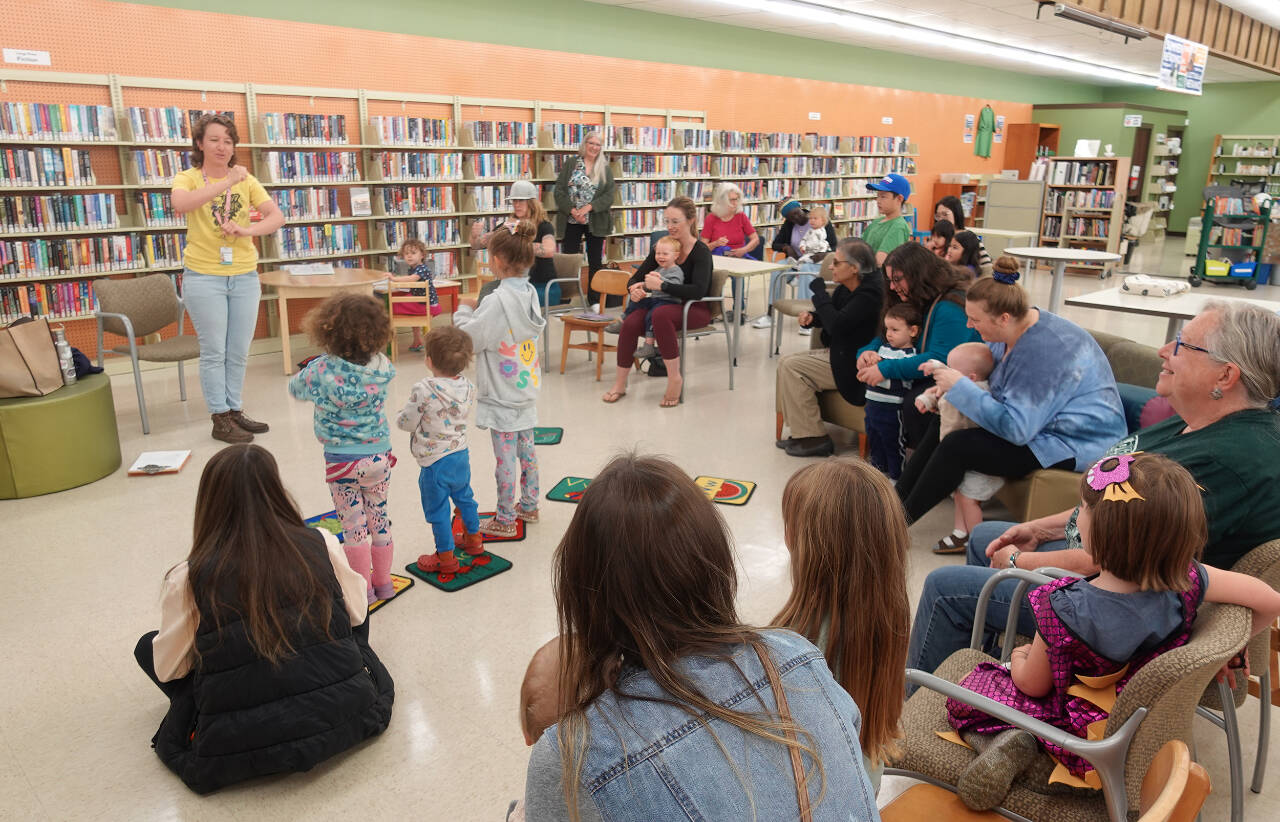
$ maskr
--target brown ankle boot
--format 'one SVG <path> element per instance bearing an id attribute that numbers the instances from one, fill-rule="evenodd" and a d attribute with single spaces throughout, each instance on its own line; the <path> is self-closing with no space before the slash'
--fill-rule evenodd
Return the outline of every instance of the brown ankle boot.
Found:
<path id="1" fill-rule="evenodd" d="M 234 444 L 251 442 L 254 438 L 252 433 L 244 430 L 235 424 L 230 415 L 233 412 L 225 412 L 220 414 L 212 414 L 213 427 L 211 435 L 216 440 Z"/>
<path id="2" fill-rule="evenodd" d="M 226 412 L 227 415 L 235 425 L 245 431 L 255 434 L 265 433 L 269 431 L 269 425 L 265 423 L 251 419 L 244 414 L 242 410 L 238 409 L 234 409 Z"/>

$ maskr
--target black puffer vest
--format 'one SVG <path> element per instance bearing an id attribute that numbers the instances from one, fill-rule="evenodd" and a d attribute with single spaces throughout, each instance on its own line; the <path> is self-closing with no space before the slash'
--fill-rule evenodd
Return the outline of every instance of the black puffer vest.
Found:
<path id="1" fill-rule="evenodd" d="M 353 630 L 322 537 L 312 529 L 299 533 L 298 544 L 316 572 L 329 581 L 332 596 L 330 638 L 307 628 L 291 638 L 296 653 L 275 666 L 255 654 L 247 639 L 246 626 L 241 620 L 226 620 L 219 629 L 198 601 L 202 613 L 195 643 L 201 656 L 183 691 L 171 698 L 171 707 L 152 741 L 158 756 L 193 790 L 203 794 L 259 775 L 303 771 L 383 731 L 389 723 L 394 695 L 393 680 L 367 643 L 367 622 Z M 237 613 L 243 611 L 233 594 L 222 600 Z"/>

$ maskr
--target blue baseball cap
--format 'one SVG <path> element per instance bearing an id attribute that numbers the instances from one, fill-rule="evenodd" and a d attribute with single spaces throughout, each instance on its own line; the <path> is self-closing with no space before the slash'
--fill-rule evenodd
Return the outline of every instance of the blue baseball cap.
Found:
<path id="1" fill-rule="evenodd" d="M 903 176 L 895 173 L 891 173 L 886 175 L 878 181 L 867 184 L 867 189 L 878 191 L 887 191 L 901 196 L 904 201 L 908 199 L 911 193 L 911 186 L 908 180 Z"/>

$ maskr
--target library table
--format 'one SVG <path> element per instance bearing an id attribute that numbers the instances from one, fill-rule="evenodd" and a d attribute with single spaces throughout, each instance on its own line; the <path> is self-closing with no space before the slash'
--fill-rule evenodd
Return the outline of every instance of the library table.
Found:
<path id="1" fill-rule="evenodd" d="M 287 304 L 290 298 L 306 299 L 327 297 L 337 293 L 352 291 L 373 294 L 374 284 L 386 281 L 390 275 L 386 271 L 358 268 L 335 268 L 332 274 L 294 274 L 285 270 L 264 271 L 260 276 L 261 285 L 275 288 L 278 299 L 284 375 L 292 374 L 294 366 L 291 353 L 289 320 Z"/>
<path id="2" fill-rule="evenodd" d="M 1041 261 L 1053 263 L 1054 267 L 1048 310 L 1053 313 L 1059 313 L 1061 308 L 1061 296 L 1067 263 L 1100 264 L 1122 260 L 1121 255 L 1115 253 L 1090 249 L 1034 246 L 1036 247 L 1009 247 L 1004 249 L 1005 254 L 1031 261 Z"/>
<path id="3" fill-rule="evenodd" d="M 738 288 L 731 288 L 733 295 L 733 309 L 732 318 L 725 316 L 725 322 L 730 323 L 732 358 L 733 366 L 737 364 L 741 323 L 740 318 L 745 312 L 747 285 L 746 280 L 751 277 L 765 275 L 778 271 L 789 270 L 793 264 L 790 260 L 775 262 L 764 262 L 748 258 L 720 255 L 713 258 L 714 269 L 725 272 L 730 278 L 739 279 L 743 281 Z"/>
<path id="4" fill-rule="evenodd" d="M 1166 342 L 1172 341 L 1184 322 L 1196 316 L 1211 302 L 1240 302 L 1252 304 L 1273 312 L 1280 313 L 1280 287 L 1261 287 L 1252 293 L 1260 296 L 1243 297 L 1226 295 L 1210 287 L 1202 287 L 1169 297 L 1146 296 L 1123 292 L 1118 287 L 1068 298 L 1065 304 L 1072 306 L 1167 318 Z"/>

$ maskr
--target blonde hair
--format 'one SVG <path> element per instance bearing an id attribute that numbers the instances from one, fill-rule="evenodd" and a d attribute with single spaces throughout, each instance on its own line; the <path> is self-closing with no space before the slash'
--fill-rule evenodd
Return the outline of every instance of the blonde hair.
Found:
<path id="1" fill-rule="evenodd" d="M 587 142 L 594 137 L 601 141 L 601 150 L 588 177 L 594 186 L 600 187 L 604 184 L 606 172 L 609 162 L 605 146 L 605 140 L 602 130 L 591 130 L 584 135 L 578 152 L 579 158 L 583 164 L 584 170 L 586 169 L 586 160 L 585 151 Z"/>
<path id="2" fill-rule="evenodd" d="M 970 286 L 967 293 L 967 302 L 980 302 L 984 304 L 986 313 L 994 317 L 1008 314 L 1015 319 L 1021 319 L 1028 314 L 1030 306 L 1026 293 L 1016 282 L 1005 282 L 992 277 L 979 279 Z M 1020 268 L 1016 259 L 1007 255 L 1001 255 L 994 263 L 994 272 L 1016 279 L 1020 273 Z"/>
<path id="3" fill-rule="evenodd" d="M 814 216 L 820 216 L 824 227 L 829 221 L 827 208 L 820 205 L 814 205 L 809 211 L 809 216 L 811 220 Z"/>
<path id="4" fill-rule="evenodd" d="M 817 644 L 825 628 L 827 642 L 823 651 L 839 684 L 849 693 L 862 712 L 861 747 L 873 764 L 886 760 L 899 737 L 911 616 L 906 588 L 906 559 L 910 544 L 905 513 L 889 478 L 863 461 L 836 457 L 807 466 L 793 474 L 784 489 L 782 501 L 784 537 L 791 556 L 792 593 L 771 624 L 794 630 Z"/>
<path id="5" fill-rule="evenodd" d="M 654 244 L 655 249 L 660 245 L 673 246 L 677 254 L 681 250 L 682 246 L 679 240 L 669 235 L 664 235 L 656 240 Z"/>
<path id="6" fill-rule="evenodd" d="M 741 197 L 742 193 L 740 188 L 732 182 L 719 182 L 714 190 L 710 207 L 710 212 L 719 219 L 726 220 L 735 213 L 729 203 L 729 196 L 736 192 Z M 739 204 L 738 211 L 742 210 Z"/>

